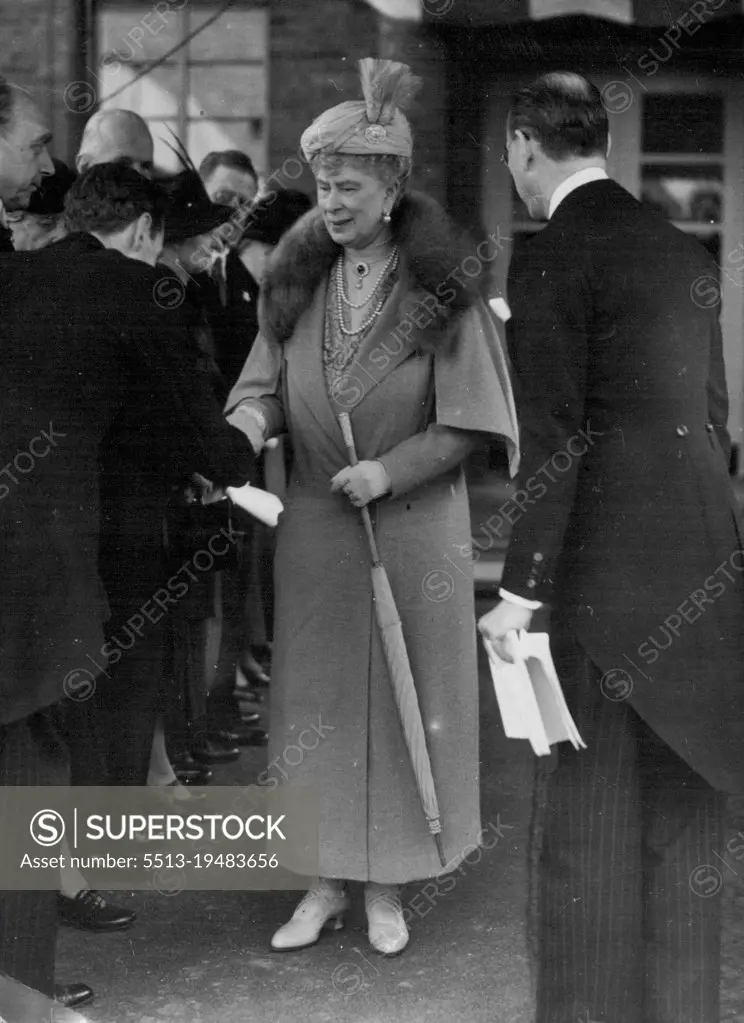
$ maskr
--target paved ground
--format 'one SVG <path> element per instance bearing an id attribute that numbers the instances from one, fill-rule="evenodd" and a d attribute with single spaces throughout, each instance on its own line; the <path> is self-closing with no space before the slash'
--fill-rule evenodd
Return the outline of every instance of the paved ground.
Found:
<path id="1" fill-rule="evenodd" d="M 116 893 L 116 899 L 137 909 L 140 921 L 127 934 L 95 936 L 64 929 L 59 945 L 58 974 L 59 980 L 86 980 L 99 995 L 87 1015 L 95 1023 L 255 1023 L 352 1023 L 530 1023 L 530 980 L 522 925 L 526 891 L 526 846 L 531 759 L 521 744 L 502 738 L 488 678 L 482 671 L 482 803 L 484 828 L 491 826 L 493 847 L 464 867 L 451 891 L 435 896 L 428 912 L 422 899 L 414 903 L 425 915 L 415 922 L 411 945 L 402 957 L 388 961 L 369 952 L 359 891 L 348 930 L 324 938 L 316 948 L 279 956 L 268 951 L 271 932 L 290 915 L 297 895 L 280 893 L 185 893 L 171 898 L 148 893 Z M 263 767 L 264 752 L 251 751 L 217 775 L 215 780 L 251 783 Z M 419 889 L 413 885 L 405 891 L 405 902 L 414 899 Z"/>
<path id="2" fill-rule="evenodd" d="M 303 952 L 279 956 L 268 951 L 271 932 L 290 915 L 297 895 L 280 893 L 189 893 L 170 898 L 153 894 L 116 893 L 116 899 L 138 909 L 139 921 L 128 934 L 96 937 L 65 929 L 60 938 L 58 979 L 89 981 L 99 995 L 86 1018 L 96 1023 L 309 1023 L 532 1023 L 531 987 L 523 924 L 526 898 L 526 848 L 531 759 L 523 745 L 503 738 L 489 678 L 481 665 L 482 822 L 501 834 L 494 847 L 461 871 L 453 890 L 436 898 L 429 912 L 415 922 L 410 948 L 399 959 L 383 960 L 369 952 L 359 898 L 348 929 Z M 721 888 L 713 897 L 724 900 L 723 1020 L 744 1023 L 744 839 L 744 799 L 731 805 L 731 849 L 741 848 L 741 866 L 734 852 L 720 866 Z M 249 751 L 236 764 L 215 773 L 219 783 L 252 784 L 264 766 L 264 751 Z M 497 586 L 504 543 L 496 537 L 479 559 L 480 588 Z M 489 519 L 493 505 L 485 493 L 473 500 L 473 534 L 485 546 L 485 534 L 477 528 Z M 413 886 L 405 891 L 405 902 L 414 899 L 419 889 Z"/>

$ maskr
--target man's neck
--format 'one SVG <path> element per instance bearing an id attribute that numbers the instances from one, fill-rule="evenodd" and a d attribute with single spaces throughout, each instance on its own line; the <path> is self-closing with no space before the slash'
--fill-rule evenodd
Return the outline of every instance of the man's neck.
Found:
<path id="1" fill-rule="evenodd" d="M 594 157 L 588 159 L 565 161 L 554 164 L 550 174 L 547 178 L 544 193 L 546 197 L 546 216 L 552 197 L 557 189 L 576 174 L 584 170 L 594 169 L 606 171 L 606 159 Z"/>

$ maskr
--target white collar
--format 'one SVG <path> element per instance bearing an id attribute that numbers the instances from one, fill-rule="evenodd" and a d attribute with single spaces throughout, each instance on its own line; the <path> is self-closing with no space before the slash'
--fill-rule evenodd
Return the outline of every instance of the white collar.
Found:
<path id="1" fill-rule="evenodd" d="M 572 192 L 579 187 L 591 182 L 608 179 L 608 175 L 603 168 L 595 167 L 590 167 L 578 171 L 568 177 L 556 188 L 551 197 L 549 207 L 548 220 L 552 217 L 559 204 Z"/>

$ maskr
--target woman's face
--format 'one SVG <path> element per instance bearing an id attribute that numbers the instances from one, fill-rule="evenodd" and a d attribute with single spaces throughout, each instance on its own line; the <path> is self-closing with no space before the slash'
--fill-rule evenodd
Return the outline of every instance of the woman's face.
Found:
<path id="1" fill-rule="evenodd" d="M 204 182 L 206 190 L 211 200 L 216 204 L 230 206 L 236 208 L 241 205 L 250 202 L 255 198 L 258 188 L 256 179 L 246 172 L 220 165 L 215 169 L 210 177 Z"/>
<path id="2" fill-rule="evenodd" d="M 340 167 L 333 169 L 319 167 L 315 172 L 318 200 L 328 232 L 333 240 L 344 247 L 361 249 L 374 242 L 384 228 L 383 215 L 391 210 L 397 190 L 397 185 L 386 185 L 377 177 L 349 163 L 343 163 Z"/>

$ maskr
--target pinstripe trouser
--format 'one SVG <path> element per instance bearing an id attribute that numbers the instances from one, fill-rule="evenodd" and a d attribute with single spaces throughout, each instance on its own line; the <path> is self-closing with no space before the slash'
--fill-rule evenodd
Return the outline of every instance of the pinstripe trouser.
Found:
<path id="1" fill-rule="evenodd" d="M 576 751 L 567 743 L 559 745 L 554 765 L 539 764 L 532 835 L 534 904 L 533 935 L 537 956 L 537 1023 L 719 1023 L 720 927 L 720 885 L 696 869 L 715 862 L 715 851 L 723 849 L 725 796 L 715 791 L 653 733 L 626 702 L 611 702 L 600 690 L 601 673 L 573 638 L 553 632 L 553 652 L 566 699 L 588 749 Z"/>
<path id="2" fill-rule="evenodd" d="M 55 948 L 57 931 L 56 893 L 52 891 L 14 891 L 0 890 L 0 971 L 47 995 L 53 994 Z M 0 727 L 0 809 L 3 805 L 2 786 L 36 786 L 60 784 L 60 765 L 46 743 L 53 727 L 50 723 L 51 710 L 38 712 L 30 717 Z"/>

